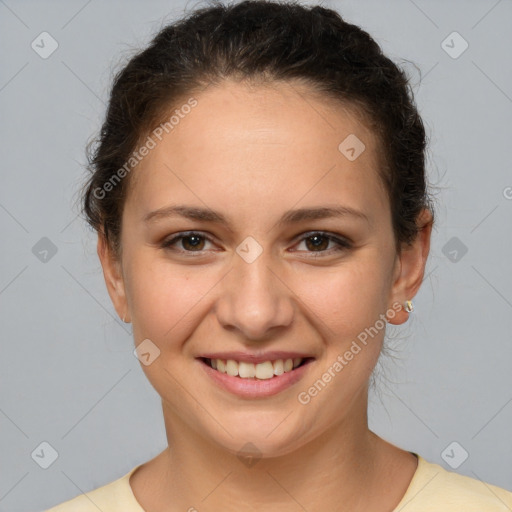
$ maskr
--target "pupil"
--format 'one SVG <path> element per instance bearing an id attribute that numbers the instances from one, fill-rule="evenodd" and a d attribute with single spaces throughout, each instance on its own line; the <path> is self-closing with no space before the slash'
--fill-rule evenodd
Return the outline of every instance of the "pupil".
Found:
<path id="1" fill-rule="evenodd" d="M 320 247 L 324 244 L 325 244 L 326 239 L 324 236 L 320 235 L 314 235 L 310 237 L 309 236 L 309 240 L 313 242 L 312 243 L 313 247 L 318 249 Z"/>
<path id="2" fill-rule="evenodd" d="M 200 237 L 196 235 L 191 235 L 185 238 L 184 239 L 184 243 L 194 248 L 197 248 L 201 243 L 201 237 Z M 190 243 L 191 240 L 196 240 L 191 242 L 193 243 Z"/>

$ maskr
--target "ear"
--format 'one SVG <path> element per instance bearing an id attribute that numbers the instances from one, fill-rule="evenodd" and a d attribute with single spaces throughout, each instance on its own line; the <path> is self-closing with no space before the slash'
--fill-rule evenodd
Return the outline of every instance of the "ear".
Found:
<path id="1" fill-rule="evenodd" d="M 415 296 L 421 285 L 423 280 L 426 263 L 430 248 L 431 233 L 433 222 L 432 213 L 427 209 L 423 209 L 419 215 L 417 221 L 419 231 L 414 241 L 409 245 L 403 245 L 401 253 L 397 258 L 395 266 L 392 289 L 390 296 L 391 304 L 395 304 L 394 311 L 396 311 L 396 302 L 402 306 L 393 317 L 388 319 L 388 322 L 396 325 L 402 324 L 408 320 L 410 314 L 405 311 L 404 306 L 406 300 L 411 300 Z"/>
<path id="2" fill-rule="evenodd" d="M 105 237 L 103 230 L 98 233 L 97 251 L 102 267 L 104 277 L 108 292 L 116 311 L 121 319 L 124 318 L 126 322 L 130 321 L 126 297 L 124 279 L 120 260 L 114 255 L 112 250 Z"/>

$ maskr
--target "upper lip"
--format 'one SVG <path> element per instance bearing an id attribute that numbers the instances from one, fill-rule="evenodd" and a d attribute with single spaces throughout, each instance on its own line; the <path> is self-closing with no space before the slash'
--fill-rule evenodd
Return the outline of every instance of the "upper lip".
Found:
<path id="1" fill-rule="evenodd" d="M 232 351 L 228 352 L 220 352 L 200 354 L 199 358 L 230 360 L 234 360 L 240 362 L 244 362 L 256 364 L 267 361 L 273 361 L 281 359 L 284 360 L 289 359 L 300 358 L 304 359 L 313 357 L 312 355 L 298 352 L 280 351 L 271 351 L 263 353 L 252 353 L 240 351 Z"/>

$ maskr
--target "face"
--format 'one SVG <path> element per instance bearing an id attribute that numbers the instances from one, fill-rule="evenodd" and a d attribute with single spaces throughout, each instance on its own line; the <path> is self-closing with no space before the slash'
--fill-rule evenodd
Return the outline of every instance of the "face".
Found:
<path id="1" fill-rule="evenodd" d="M 122 261 L 112 263 L 101 240 L 98 245 L 110 294 L 119 314 L 133 322 L 135 346 L 144 341 L 150 364 L 140 365 L 162 400 L 166 422 L 178 424 L 235 453 L 250 441 L 266 456 L 290 453 L 332 428 L 359 429 L 366 420 L 368 380 L 378 358 L 385 331 L 385 314 L 394 324 L 405 321 L 407 314 L 395 306 L 413 296 L 421 280 L 426 254 L 425 243 L 401 257 L 396 254 L 388 198 L 378 176 L 378 140 L 349 110 L 312 96 L 306 89 L 288 84 L 252 87 L 230 81 L 195 96 L 197 103 L 151 151 L 133 171 L 137 175 L 126 200 L 122 221 Z M 212 369 L 208 359 L 231 359 L 243 364 L 227 363 L 230 373 L 257 371 L 262 378 L 248 378 L 220 373 L 222 362 Z M 288 358 L 300 365 L 290 371 Z"/>

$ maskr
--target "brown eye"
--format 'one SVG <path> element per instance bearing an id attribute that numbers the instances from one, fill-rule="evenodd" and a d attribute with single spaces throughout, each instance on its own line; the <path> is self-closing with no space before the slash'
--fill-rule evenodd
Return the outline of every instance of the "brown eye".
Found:
<path id="1" fill-rule="evenodd" d="M 187 250 L 202 250 L 202 249 L 204 245 L 204 237 L 203 237 L 196 235 L 192 235 L 188 236 L 182 237 L 182 243 L 183 247 Z"/>
<path id="2" fill-rule="evenodd" d="M 210 241 L 208 237 L 205 236 L 198 233 L 192 232 L 194 233 L 183 233 L 169 239 L 163 242 L 161 246 L 162 248 L 167 249 L 171 251 L 182 252 L 199 252 L 203 251 L 206 242 Z M 180 240 L 182 248 L 176 247 Z"/>
<path id="3" fill-rule="evenodd" d="M 306 246 L 310 249 L 314 251 L 319 250 L 326 250 L 329 244 L 330 240 L 327 236 L 321 235 L 316 234 L 305 239 L 306 241 Z"/>
<path id="4" fill-rule="evenodd" d="M 308 233 L 301 239 L 301 243 L 304 242 L 306 247 L 306 253 L 312 253 L 316 256 L 314 253 L 319 253 L 318 257 L 325 253 L 329 254 L 333 252 L 339 252 L 348 250 L 352 247 L 351 243 L 347 240 L 341 237 L 322 232 L 314 232 L 312 233 Z M 334 243 L 334 247 L 329 247 L 330 242 Z"/>

